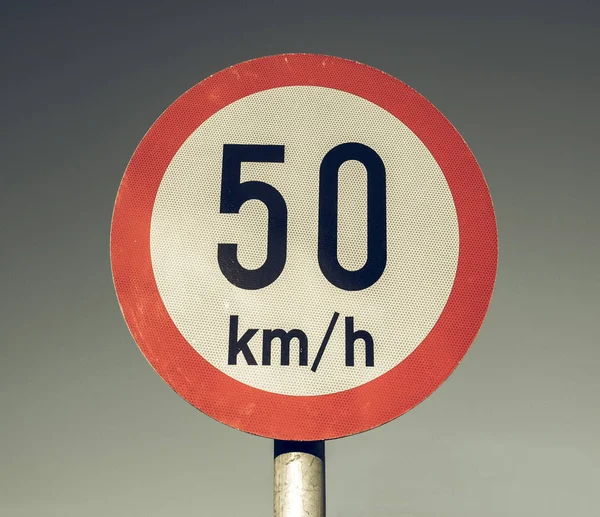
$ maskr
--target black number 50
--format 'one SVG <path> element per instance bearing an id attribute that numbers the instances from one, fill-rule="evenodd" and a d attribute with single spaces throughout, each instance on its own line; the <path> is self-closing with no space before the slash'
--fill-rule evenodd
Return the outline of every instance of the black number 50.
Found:
<path id="1" fill-rule="evenodd" d="M 359 143 L 345 143 L 335 147 L 326 154 L 320 166 L 318 242 L 318 263 L 323 274 L 335 287 L 351 291 L 364 289 L 374 284 L 382 275 L 386 265 L 387 255 L 386 224 L 386 190 L 385 167 L 379 155 L 371 148 Z M 237 255 L 237 244 L 223 243 L 218 244 L 218 263 L 223 274 L 231 284 L 244 289 L 259 289 L 267 286 L 277 279 L 285 267 L 287 248 L 287 207 L 281 194 L 271 185 L 258 181 L 241 182 L 241 162 L 261 162 L 284 163 L 284 145 L 247 145 L 225 144 L 223 148 L 222 183 L 220 206 L 220 213 L 238 213 L 241 206 L 250 199 L 262 200 L 268 210 L 267 256 L 263 265 L 256 269 L 246 269 L 239 263 Z M 343 163 L 350 160 L 360 161 L 367 170 L 367 259 L 363 267 L 355 271 L 347 270 L 338 261 L 338 191 L 339 169 Z"/>

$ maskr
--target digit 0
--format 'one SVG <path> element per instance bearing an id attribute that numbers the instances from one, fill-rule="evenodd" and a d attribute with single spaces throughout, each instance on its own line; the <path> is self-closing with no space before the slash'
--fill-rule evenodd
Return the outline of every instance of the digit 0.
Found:
<path id="1" fill-rule="evenodd" d="M 318 260 L 321 271 L 328 280 L 338 288 L 350 291 L 361 290 L 373 285 L 382 275 L 386 265 L 387 256 L 386 209 L 386 173 L 384 164 L 380 157 L 371 147 L 358 143 L 345 143 L 334 147 L 325 156 L 320 166 L 318 244 Z M 365 167 L 367 172 L 367 260 L 362 268 L 352 271 L 343 268 L 338 259 L 338 199 L 339 169 L 343 163 L 350 160 L 360 161 Z"/>

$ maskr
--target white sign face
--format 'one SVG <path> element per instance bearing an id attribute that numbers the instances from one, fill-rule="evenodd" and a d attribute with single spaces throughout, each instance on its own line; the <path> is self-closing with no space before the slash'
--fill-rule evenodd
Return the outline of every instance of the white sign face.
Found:
<path id="1" fill-rule="evenodd" d="M 160 295 L 173 322 L 192 347 L 215 367 L 235 379 L 256 388 L 287 395 L 323 395 L 353 388 L 382 375 L 405 359 L 431 331 L 447 301 L 455 278 L 459 245 L 457 216 L 452 196 L 443 172 L 422 141 L 402 122 L 377 105 L 350 93 L 318 86 L 291 86 L 262 91 L 245 97 L 218 111 L 191 134 L 170 162 L 159 187 L 152 214 L 151 241 L 152 266 Z M 331 149 L 348 142 L 358 142 L 374 150 L 392 174 L 386 174 L 385 204 L 387 257 L 385 269 L 377 282 L 365 289 L 350 291 L 334 286 L 321 272 L 318 260 L 319 174 L 321 161 Z M 284 163 L 242 163 L 240 182 L 257 181 L 273 186 L 284 200 L 288 212 L 286 263 L 278 277 L 263 289 L 241 289 L 226 279 L 217 262 L 218 243 L 237 243 L 237 258 L 245 269 L 255 270 L 267 261 L 268 209 L 264 202 L 251 198 L 242 205 L 238 214 L 222 214 L 219 207 L 222 188 L 223 148 L 227 144 L 284 146 Z M 364 164 L 350 159 L 339 167 L 337 259 L 343 268 L 353 272 L 364 266 L 367 258 L 367 172 Z M 263 353 L 262 329 L 298 329 L 306 335 L 308 364 L 300 363 L 298 338 L 292 341 L 289 364 L 281 365 L 281 340 L 275 340 L 267 353 Z M 347 367 L 345 331 L 347 317 L 353 318 L 353 329 L 367 331 L 373 342 L 373 365 L 367 365 L 364 339 L 355 344 L 355 366 Z M 232 365 L 228 360 L 230 342 L 235 343 L 249 328 L 260 329 L 247 343 L 257 366 L 240 353 Z M 340 313 L 317 368 L 311 368 L 335 312 Z M 231 341 L 231 320 L 237 315 L 237 331 Z"/>
<path id="2" fill-rule="evenodd" d="M 226 424 L 259 435 L 288 440 L 319 440 L 349 435 L 381 425 L 417 405 L 443 382 L 466 353 L 484 318 L 494 284 L 497 254 L 495 218 L 487 187 L 473 155 L 451 124 L 425 99 L 400 81 L 373 68 L 340 58 L 303 54 L 266 57 L 240 64 L 209 77 L 184 94 L 166 110 L 144 137 L 127 168 L 115 205 L 111 237 L 111 257 L 116 289 L 125 319 L 142 352 L 161 376 L 192 405 Z"/>

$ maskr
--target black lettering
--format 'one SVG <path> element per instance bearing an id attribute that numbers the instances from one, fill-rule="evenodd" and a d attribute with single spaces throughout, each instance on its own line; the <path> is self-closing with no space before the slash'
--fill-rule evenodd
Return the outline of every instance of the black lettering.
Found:
<path id="1" fill-rule="evenodd" d="M 366 367 L 374 367 L 374 342 L 370 333 L 364 330 L 360 330 L 354 331 L 354 317 L 345 317 L 345 338 L 346 360 L 346 366 L 354 366 L 355 362 L 354 361 L 355 344 L 356 340 L 361 339 L 365 342 L 365 347 Z"/>
<path id="2" fill-rule="evenodd" d="M 308 339 L 305 333 L 298 329 L 293 329 L 288 332 L 281 329 L 263 329 L 263 346 L 262 365 L 271 365 L 271 351 L 273 339 L 279 339 L 281 343 L 281 366 L 289 366 L 290 362 L 290 343 L 293 338 L 297 339 L 299 343 L 299 366 L 306 366 L 308 363 Z"/>
<path id="3" fill-rule="evenodd" d="M 258 332 L 258 329 L 248 329 L 238 341 L 238 325 L 239 317 L 236 315 L 230 315 L 229 336 L 228 361 L 229 365 L 237 365 L 237 356 L 241 351 L 248 365 L 258 365 L 248 345 L 249 340 Z"/>

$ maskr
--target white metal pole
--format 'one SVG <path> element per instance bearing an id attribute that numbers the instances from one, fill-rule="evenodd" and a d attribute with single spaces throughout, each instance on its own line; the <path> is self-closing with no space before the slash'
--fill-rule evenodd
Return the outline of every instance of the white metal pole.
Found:
<path id="1" fill-rule="evenodd" d="M 275 439 L 274 490 L 274 517 L 325 517 L 325 460 L 324 441 L 307 442 L 280 441 Z"/>

